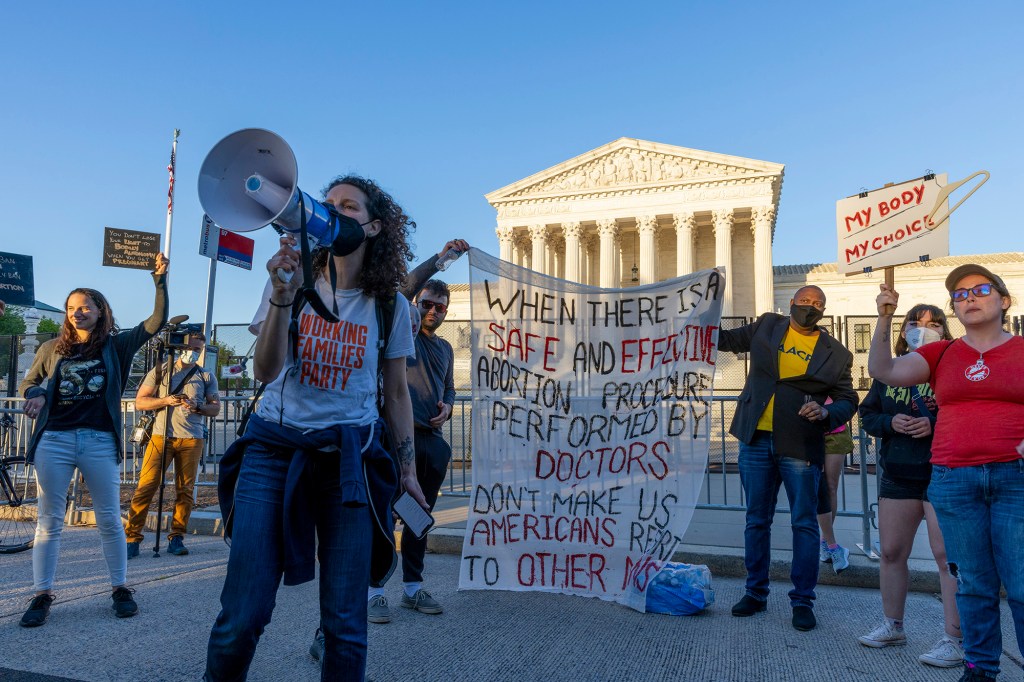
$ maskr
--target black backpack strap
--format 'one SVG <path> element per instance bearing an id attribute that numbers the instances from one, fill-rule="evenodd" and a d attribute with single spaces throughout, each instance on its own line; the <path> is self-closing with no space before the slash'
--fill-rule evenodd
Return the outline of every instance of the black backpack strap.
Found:
<path id="1" fill-rule="evenodd" d="M 378 332 L 377 393 L 377 402 L 379 411 L 383 414 L 384 404 L 383 377 L 383 366 L 386 347 L 393 327 L 397 293 L 391 297 L 382 299 L 378 296 L 375 300 L 375 311 L 377 320 Z"/>

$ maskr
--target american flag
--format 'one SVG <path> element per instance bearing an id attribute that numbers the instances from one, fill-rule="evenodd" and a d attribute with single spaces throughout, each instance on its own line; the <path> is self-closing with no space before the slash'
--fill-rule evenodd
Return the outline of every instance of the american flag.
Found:
<path id="1" fill-rule="evenodd" d="M 175 153 L 173 149 L 172 150 L 169 166 L 168 164 L 167 168 L 169 175 L 168 202 L 167 207 L 168 215 L 173 211 L 173 199 L 174 185 Z"/>
<path id="2" fill-rule="evenodd" d="M 168 215 L 172 214 L 173 207 L 174 182 L 176 147 L 176 141 L 179 135 L 179 130 L 176 129 L 174 133 L 174 139 L 172 146 L 170 161 L 167 167 L 169 175 L 168 203 L 167 207 Z"/>

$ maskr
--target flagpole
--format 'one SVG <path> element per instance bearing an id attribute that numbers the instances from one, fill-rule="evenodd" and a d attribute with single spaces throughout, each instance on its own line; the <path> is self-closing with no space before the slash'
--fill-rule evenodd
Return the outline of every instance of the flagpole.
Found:
<path id="1" fill-rule="evenodd" d="M 171 239 L 173 216 L 174 188 L 175 180 L 176 150 L 178 138 L 180 134 L 180 129 L 174 129 L 170 162 L 167 168 L 169 175 L 169 182 L 167 212 L 164 245 L 164 254 L 169 260 L 171 249 Z"/>

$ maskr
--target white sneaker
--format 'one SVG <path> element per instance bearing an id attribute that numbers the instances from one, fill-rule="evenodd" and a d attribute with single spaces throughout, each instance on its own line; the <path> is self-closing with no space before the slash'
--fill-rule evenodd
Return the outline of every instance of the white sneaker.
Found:
<path id="1" fill-rule="evenodd" d="M 858 637 L 858 641 L 863 645 L 874 648 L 882 648 L 890 646 L 898 646 L 906 644 L 906 636 L 904 630 L 891 625 L 887 619 L 879 626 L 869 634 Z"/>
<path id="2" fill-rule="evenodd" d="M 832 559 L 830 554 L 828 550 L 828 546 L 827 541 L 821 540 L 819 544 L 819 562 L 826 563 L 830 563 Z"/>
<path id="3" fill-rule="evenodd" d="M 964 653 L 961 644 L 949 636 L 945 634 L 934 646 L 931 650 L 919 656 L 919 661 L 924 664 L 944 668 L 950 668 L 959 666 L 963 663 Z"/>
<path id="4" fill-rule="evenodd" d="M 838 574 L 850 567 L 849 557 L 850 553 L 849 549 L 838 545 L 835 549 L 828 549 L 833 569 L 836 574 Z"/>

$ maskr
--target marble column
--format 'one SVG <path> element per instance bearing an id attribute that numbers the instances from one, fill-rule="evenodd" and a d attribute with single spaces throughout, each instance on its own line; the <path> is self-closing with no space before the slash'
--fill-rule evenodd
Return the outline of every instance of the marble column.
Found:
<path id="1" fill-rule="evenodd" d="M 600 265 L 599 274 L 601 287 L 608 288 L 617 287 L 616 274 L 619 257 L 617 246 L 617 240 L 619 229 L 614 219 L 599 219 L 597 222 L 600 239 Z"/>
<path id="2" fill-rule="evenodd" d="M 655 216 L 648 215 L 637 218 L 637 227 L 639 234 L 639 284 L 644 285 L 658 281 L 656 250 L 657 224 Z"/>
<path id="3" fill-rule="evenodd" d="M 581 227 L 579 222 L 562 223 L 565 245 L 565 269 L 564 278 L 569 281 L 573 282 L 577 282 L 581 281 L 580 252 L 580 247 Z"/>
<path id="4" fill-rule="evenodd" d="M 734 217 L 732 209 L 713 211 L 714 222 L 716 266 L 724 266 L 726 275 L 722 316 L 731 316 L 733 312 L 732 300 L 733 282 L 736 273 L 732 261 L 732 232 Z"/>
<path id="5" fill-rule="evenodd" d="M 590 285 L 595 284 L 594 275 L 597 269 L 595 264 L 596 240 L 594 234 L 584 234 L 581 238 L 582 253 L 581 254 L 581 264 L 582 276 L 580 281 L 585 284 Z"/>
<path id="6" fill-rule="evenodd" d="M 514 262 L 514 231 L 512 227 L 497 227 L 496 231 L 499 241 L 499 256 L 502 261 Z"/>
<path id="7" fill-rule="evenodd" d="M 532 247 L 531 266 L 536 272 L 547 273 L 547 231 L 545 225 L 532 225 L 529 227 L 532 243 Z"/>
<path id="8" fill-rule="evenodd" d="M 755 315 L 773 311 L 774 305 L 772 246 L 772 227 L 774 223 L 775 209 L 772 205 L 752 209 L 752 229 L 754 241 L 754 267 Z"/>
<path id="9" fill-rule="evenodd" d="M 676 244 L 677 256 L 676 277 L 695 272 L 695 261 L 694 246 L 696 231 L 696 220 L 693 212 L 682 212 L 673 215 L 673 222 L 676 232 Z"/>

